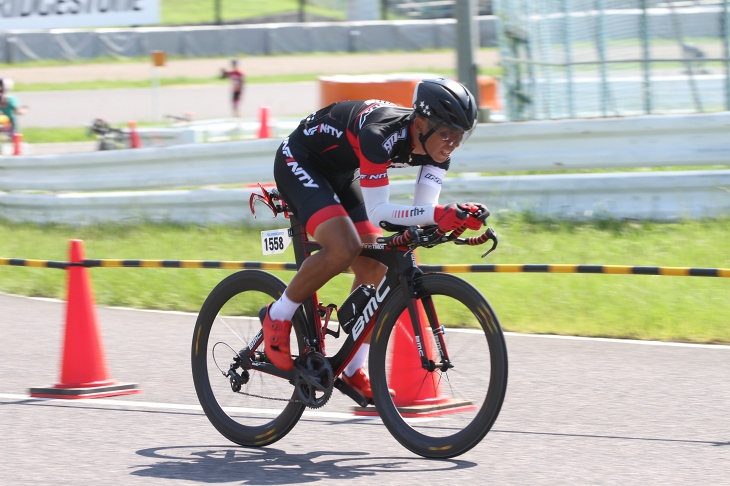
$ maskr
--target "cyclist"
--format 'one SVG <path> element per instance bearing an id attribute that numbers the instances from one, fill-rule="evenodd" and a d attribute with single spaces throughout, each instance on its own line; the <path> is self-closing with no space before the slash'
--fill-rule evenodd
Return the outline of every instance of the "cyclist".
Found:
<path id="1" fill-rule="evenodd" d="M 471 229 L 480 229 L 489 213 L 484 204 L 472 203 L 438 205 L 438 198 L 452 152 L 469 137 L 476 125 L 477 109 L 475 97 L 457 81 L 439 78 L 420 82 L 415 88 L 412 109 L 377 100 L 336 102 L 308 116 L 280 145 L 274 161 L 274 177 L 280 193 L 306 229 L 323 248 L 305 261 L 279 300 L 261 310 L 266 354 L 274 365 L 286 371 L 293 367 L 289 344 L 292 317 L 300 304 L 332 278 L 350 267 L 355 275 L 352 289 L 362 284 L 378 285 L 386 272 L 381 263 L 359 255 L 362 243 L 373 243 L 382 233 L 378 225 L 383 221 L 403 225 L 437 225 L 448 232 L 464 225 Z M 389 203 L 388 168 L 419 166 L 415 184 L 413 206 Z M 343 381 L 367 398 L 372 398 L 369 378 L 363 369 L 369 350 L 369 336 L 343 372 Z M 469 214 L 472 208 L 483 209 L 478 218 Z"/>

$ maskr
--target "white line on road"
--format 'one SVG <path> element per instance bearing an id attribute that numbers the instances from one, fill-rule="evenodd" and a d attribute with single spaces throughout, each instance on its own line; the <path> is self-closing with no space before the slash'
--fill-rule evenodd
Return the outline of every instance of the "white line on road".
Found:
<path id="1" fill-rule="evenodd" d="M 168 403 L 135 401 L 97 398 L 81 399 L 60 399 L 38 398 L 28 396 L 28 395 L 0 393 L 0 399 L 45 402 L 53 402 L 57 404 L 72 405 L 105 405 L 123 407 L 146 409 L 169 410 L 190 410 L 203 413 L 201 405 L 192 405 Z M 350 413 L 325 412 L 311 411 L 305 411 L 303 416 L 318 419 L 373 420 L 375 417 L 363 416 L 356 416 Z M 227 412 L 247 413 L 253 415 L 277 415 L 282 411 L 274 409 L 264 409 L 242 408 L 237 407 L 233 408 L 226 408 Z"/>

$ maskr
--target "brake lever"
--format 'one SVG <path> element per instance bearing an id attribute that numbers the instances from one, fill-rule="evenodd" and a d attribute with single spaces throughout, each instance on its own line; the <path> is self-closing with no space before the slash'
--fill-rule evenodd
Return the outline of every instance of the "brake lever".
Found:
<path id="1" fill-rule="evenodd" d="M 486 256 L 497 248 L 498 242 L 498 238 L 496 233 L 492 227 L 489 227 L 486 232 L 488 238 L 486 239 L 494 241 L 493 242 L 492 247 L 486 252 L 482 255 L 482 258 L 486 257 Z"/>

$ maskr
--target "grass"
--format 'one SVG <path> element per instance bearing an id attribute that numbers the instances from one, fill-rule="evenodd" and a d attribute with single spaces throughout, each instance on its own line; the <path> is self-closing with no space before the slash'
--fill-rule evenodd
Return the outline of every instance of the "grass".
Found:
<path id="1" fill-rule="evenodd" d="M 22 132 L 24 142 L 32 144 L 50 143 L 88 142 L 97 140 L 96 136 L 89 133 L 87 127 L 55 127 L 51 128 L 31 127 L 23 127 Z M 172 126 L 172 122 L 167 125 L 153 122 L 139 122 L 138 127 L 151 126 L 158 127 L 162 125 L 167 126 Z M 126 128 L 126 124 L 113 124 L 119 128 Z"/>
<path id="2" fill-rule="evenodd" d="M 23 136 L 23 140 L 28 143 L 66 143 L 71 142 L 94 141 L 93 137 L 89 136 L 87 129 L 84 127 L 78 127 L 40 128 L 26 127 L 22 129 Z"/>
<path id="3" fill-rule="evenodd" d="M 714 343 L 730 343 L 728 280 L 723 278 L 566 274 L 470 274 L 459 274 L 479 288 L 491 302 L 507 331 Z M 730 219 L 663 224 L 608 221 L 579 224 L 532 220 L 526 216 L 497 218 L 492 222 L 501 237 L 499 249 L 485 260 L 480 260 L 481 249 L 466 247 L 443 247 L 419 251 L 419 260 L 425 264 L 546 263 L 646 265 L 730 268 L 727 236 L 730 232 Z M 51 225 L 45 226 L 0 222 L 0 257 L 66 261 L 69 238 L 83 239 L 88 258 L 293 261 L 291 250 L 282 255 L 261 256 L 258 229 L 242 227 L 209 227 L 161 225 L 71 227 Z M 209 291 L 231 271 L 183 269 L 101 268 L 90 270 L 97 304 L 197 312 Z M 65 298 L 65 273 L 54 269 L 0 266 L 0 290 L 14 294 Z M 340 304 L 346 296 L 353 276 L 341 275 L 332 280 L 320 293 L 322 302 Z M 287 282 L 293 272 L 274 272 Z"/>

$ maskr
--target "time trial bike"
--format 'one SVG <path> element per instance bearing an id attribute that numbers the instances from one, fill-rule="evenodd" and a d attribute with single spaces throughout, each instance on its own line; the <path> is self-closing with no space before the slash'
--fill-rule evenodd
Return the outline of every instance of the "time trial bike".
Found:
<path id="1" fill-rule="evenodd" d="M 324 407 L 336 388 L 357 403 L 356 413 L 379 415 L 390 433 L 406 448 L 426 458 L 447 458 L 460 455 L 477 445 L 491 429 L 500 411 L 506 393 L 508 366 L 506 346 L 499 320 L 483 295 L 469 282 L 448 273 L 424 273 L 417 264 L 414 250 L 443 244 L 478 245 L 492 241 L 492 247 L 484 256 L 497 247 L 497 236 L 491 227 L 478 237 L 462 238 L 463 228 L 446 235 L 436 227 L 396 227 L 386 224 L 383 229 L 396 232 L 371 244 L 364 244 L 360 254 L 385 264 L 388 272 L 378 286 L 359 286 L 341 306 L 321 304 L 315 294 L 301 305 L 292 321 L 291 347 L 295 365 L 291 371 L 283 371 L 271 364 L 264 351 L 262 328 L 259 310 L 280 297 L 287 285 L 272 273 L 258 269 L 242 270 L 227 277 L 214 288 L 202 306 L 195 326 L 191 352 L 193 378 L 198 398 L 207 417 L 222 435 L 241 446 L 267 446 L 279 440 L 291 431 L 306 409 Z M 321 247 L 307 235 L 276 190 L 253 192 L 250 203 L 253 213 L 256 200 L 290 219 L 290 228 L 261 233 L 268 247 L 282 248 L 292 242 L 297 266 Z M 374 405 L 339 378 L 345 367 L 372 332 L 368 362 Z M 336 338 L 340 348 L 330 355 L 325 346 L 326 337 Z"/>

